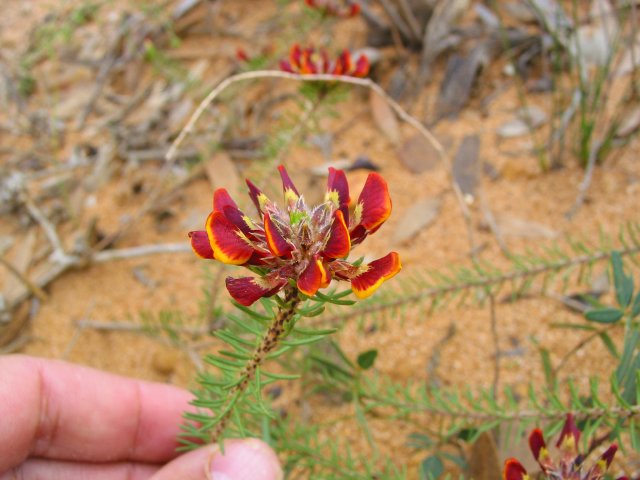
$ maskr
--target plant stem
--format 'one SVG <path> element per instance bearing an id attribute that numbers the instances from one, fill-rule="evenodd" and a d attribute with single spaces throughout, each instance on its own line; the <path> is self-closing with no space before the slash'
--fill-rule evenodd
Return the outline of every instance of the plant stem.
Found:
<path id="1" fill-rule="evenodd" d="M 226 403 L 222 409 L 221 414 L 216 424 L 211 436 L 212 443 L 218 442 L 227 425 L 228 421 L 232 414 L 235 403 L 242 397 L 250 383 L 255 377 L 257 369 L 262 365 L 267 355 L 277 347 L 280 341 L 285 335 L 288 326 L 296 313 L 297 307 L 302 300 L 296 287 L 292 286 L 288 286 L 285 290 L 285 295 L 283 304 L 279 309 L 270 326 L 257 347 L 255 349 L 251 358 L 241 371 L 239 381 L 229 392 Z"/>

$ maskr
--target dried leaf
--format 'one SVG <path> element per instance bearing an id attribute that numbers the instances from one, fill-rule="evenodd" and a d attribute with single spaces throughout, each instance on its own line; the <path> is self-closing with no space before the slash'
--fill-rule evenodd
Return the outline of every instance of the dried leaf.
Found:
<path id="1" fill-rule="evenodd" d="M 592 65 L 605 66 L 612 54 L 614 44 L 617 40 L 619 27 L 614 11 L 608 0 L 593 0 L 591 7 L 590 16 L 593 20 L 592 23 L 580 26 L 570 40 L 569 49 L 572 56 L 578 59 L 578 63 L 581 68 L 585 68 Z"/>
<path id="2" fill-rule="evenodd" d="M 421 134 L 416 134 L 401 144 L 398 154 L 401 161 L 406 168 L 413 173 L 418 174 L 433 169 L 438 165 L 439 159 L 439 154 L 430 143 Z"/>
<path id="3" fill-rule="evenodd" d="M 34 248 L 36 244 L 36 232 L 34 229 L 30 229 L 24 239 L 18 243 L 15 254 L 10 260 L 11 265 L 19 272 L 26 275 L 26 273 L 32 261 L 34 252 Z M 7 298 L 11 298 L 15 296 L 18 291 L 24 289 L 24 284 L 16 277 L 12 274 L 6 275 L 4 292 Z"/>
<path id="4" fill-rule="evenodd" d="M 406 211 L 395 230 L 392 240 L 393 245 L 401 244 L 415 237 L 415 235 L 428 226 L 435 220 L 440 210 L 441 204 L 440 198 L 432 197 L 419 200 Z"/>
<path id="5" fill-rule="evenodd" d="M 386 135 L 390 142 L 395 145 L 398 145 L 401 139 L 399 123 L 394 112 L 386 100 L 379 95 L 372 91 L 370 92 L 369 99 L 369 104 L 373 118 L 379 130 Z"/>
<path id="6" fill-rule="evenodd" d="M 557 38 L 564 40 L 566 36 L 565 32 L 569 31 L 573 26 L 573 22 L 564 12 L 561 6 L 554 0 L 526 0 L 522 3 L 528 4 L 540 23 L 547 29 Z"/>
<path id="7" fill-rule="evenodd" d="M 499 461 L 498 450 L 494 438 L 490 432 L 483 432 L 473 444 L 470 451 L 469 458 L 469 469 L 470 477 L 476 480 L 494 480 L 502 477 L 502 466 Z"/>
<path id="8" fill-rule="evenodd" d="M 553 239 L 559 236 L 558 232 L 546 226 L 539 223 L 507 215 L 500 215 L 497 219 L 498 227 L 503 236 L 513 236 L 527 238 L 542 238 Z"/>
<path id="9" fill-rule="evenodd" d="M 436 103 L 436 121 L 446 117 L 451 117 L 457 114 L 468 102 L 476 76 L 482 68 L 488 65 L 495 52 L 496 54 L 498 45 L 494 39 L 488 39 L 475 47 L 467 57 L 462 57 L 458 55 L 454 55 L 449 59 L 446 72 L 440 87 L 440 94 Z"/>
<path id="10" fill-rule="evenodd" d="M 638 69 L 637 68 L 640 63 L 640 42 L 636 38 L 636 42 L 632 45 L 626 48 L 625 49 L 621 59 L 615 71 L 615 76 L 619 77 L 627 75 Z"/>
<path id="11" fill-rule="evenodd" d="M 222 151 L 214 153 L 214 156 L 205 163 L 205 171 L 213 189 L 221 188 L 225 188 L 231 192 L 236 191 L 239 187 L 240 181 L 236 166 L 227 153 Z"/>
<path id="12" fill-rule="evenodd" d="M 461 16 L 468 10 L 469 4 L 469 0 L 441 0 L 437 2 L 432 15 L 426 28 L 422 43 L 423 47 L 421 54 L 420 63 L 419 84 L 421 85 L 428 79 L 430 66 L 440 53 L 456 43 L 451 37 L 453 26 Z"/>
<path id="13" fill-rule="evenodd" d="M 532 23 L 536 21 L 537 17 L 533 9 L 524 1 L 520 0 L 515 0 L 517 1 L 505 2 L 500 6 L 506 11 L 506 13 L 520 22 L 528 23 Z"/>
<path id="14" fill-rule="evenodd" d="M 640 126 L 640 105 L 635 105 L 622 119 L 616 131 L 616 137 L 620 138 L 625 137 L 636 131 Z"/>
<path id="15" fill-rule="evenodd" d="M 544 124 L 547 120 L 547 115 L 545 111 L 534 105 L 529 105 L 518 110 L 517 113 L 518 118 L 524 121 L 533 128 L 537 128 Z"/>
<path id="16" fill-rule="evenodd" d="M 478 183 L 480 170 L 479 157 L 480 139 L 478 135 L 473 134 L 464 137 L 453 160 L 452 168 L 454 180 L 458 186 L 465 199 L 471 203 L 475 196 L 475 191 Z"/>
<path id="17" fill-rule="evenodd" d="M 530 133 L 535 129 L 539 127 L 545 123 L 547 119 L 547 114 L 542 110 L 534 106 L 528 106 L 520 109 L 518 111 L 515 118 L 505 123 L 498 128 L 497 135 L 503 138 L 513 138 L 526 135 Z"/>

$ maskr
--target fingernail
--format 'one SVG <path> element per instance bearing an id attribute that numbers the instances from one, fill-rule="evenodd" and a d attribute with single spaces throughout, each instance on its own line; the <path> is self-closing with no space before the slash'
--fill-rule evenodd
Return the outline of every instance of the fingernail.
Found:
<path id="1" fill-rule="evenodd" d="M 272 449 L 263 441 L 256 439 L 245 439 L 247 440 L 226 441 L 224 445 L 224 454 L 218 452 L 211 461 L 210 468 L 212 480 L 279 480 L 284 477 L 276 455 Z"/>

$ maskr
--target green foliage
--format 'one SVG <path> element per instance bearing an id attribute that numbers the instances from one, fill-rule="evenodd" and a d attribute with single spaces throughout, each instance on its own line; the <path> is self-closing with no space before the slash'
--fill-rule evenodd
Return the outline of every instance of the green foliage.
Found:
<path id="1" fill-rule="evenodd" d="M 410 478 L 405 470 L 397 466 L 389 459 L 383 459 L 378 462 L 368 456 L 353 452 L 348 442 L 343 439 L 332 437 L 322 440 L 317 426 L 309 426 L 282 418 L 269 431 L 270 438 L 284 454 L 284 466 L 285 474 L 290 478 L 332 479 L 336 478 L 352 480 L 370 480 L 374 478 L 382 478 L 392 480 L 400 480 Z"/>
<path id="2" fill-rule="evenodd" d="M 553 245 L 536 254 L 529 250 L 526 254 L 510 256 L 511 267 L 507 269 L 501 269 L 487 261 L 481 260 L 468 267 L 453 266 L 446 272 L 428 271 L 406 274 L 372 298 L 358 303 L 351 309 L 339 311 L 329 318 L 329 322 L 339 324 L 349 319 L 401 311 L 411 305 L 426 306 L 430 312 L 439 307 L 444 308 L 454 300 L 459 305 L 471 303 L 480 305 L 490 296 L 507 295 L 512 301 L 529 293 L 537 287 L 540 292 L 547 290 L 555 281 L 563 291 L 567 286 L 589 282 L 594 264 L 610 259 L 613 254 L 611 249 L 612 239 L 603 235 L 595 246 L 584 241 L 568 239 L 562 244 Z M 636 262 L 634 255 L 640 252 L 640 224 L 628 224 L 617 237 L 619 248 L 617 255 L 630 258 L 631 262 Z M 627 287 L 630 280 L 624 280 Z"/>
<path id="3" fill-rule="evenodd" d="M 372 349 L 364 352 L 357 356 L 357 362 L 360 368 L 367 370 L 374 366 L 373 365 L 378 354 L 377 349 Z"/>
<path id="4" fill-rule="evenodd" d="M 640 356 L 640 329 L 634 321 L 634 312 L 631 302 L 633 295 L 633 276 L 626 274 L 621 254 L 615 251 L 610 254 L 617 307 L 602 306 L 585 312 L 585 319 L 592 322 L 610 324 L 625 319 L 622 353 L 618 354 L 616 345 L 605 331 L 595 330 L 618 363 L 609 379 L 609 390 L 603 394 L 600 387 L 600 379 L 591 377 L 588 391 L 582 392 L 570 377 L 559 383 L 547 350 L 540 347 L 541 356 L 547 384 L 543 389 L 531 383 L 527 400 L 522 401 L 507 387 L 499 398 L 493 390 L 484 390 L 480 392 L 447 390 L 420 382 L 407 386 L 398 385 L 388 378 L 381 377 L 368 382 L 360 395 L 365 401 L 367 410 L 393 407 L 398 415 L 411 419 L 420 413 L 447 418 L 447 422 L 440 422 L 441 430 L 427 436 L 421 433 L 412 435 L 413 444 L 430 451 L 444 443 L 454 443 L 460 440 L 472 442 L 484 431 L 498 427 L 504 442 L 511 443 L 523 440 L 525 433 L 534 426 L 545 426 L 548 436 L 561 428 L 566 414 L 571 413 L 579 420 L 586 449 L 597 432 L 607 432 L 604 438 L 616 439 L 624 446 L 628 437 L 630 448 L 640 451 L 640 438 L 638 431 Z M 440 478 L 443 472 L 439 449 L 435 449 L 435 453 L 427 457 L 423 464 L 423 478 Z M 591 330 L 595 328 L 587 324 L 584 329 Z"/>
<path id="5" fill-rule="evenodd" d="M 322 313 L 326 302 L 344 303 L 344 298 L 350 291 L 331 293 L 306 299 L 302 303 L 277 296 L 260 299 L 260 309 L 249 308 L 234 302 L 237 312 L 225 315 L 230 324 L 225 328 L 215 330 L 213 334 L 227 346 L 214 354 L 205 355 L 204 361 L 216 371 L 205 371 L 200 373 L 197 379 L 200 388 L 194 392 L 197 398 L 192 404 L 200 409 L 197 413 L 186 413 L 182 439 L 184 449 L 193 448 L 212 439 L 219 441 L 229 437 L 259 436 L 263 427 L 262 418 L 276 419 L 276 415 L 262 391 L 265 387 L 277 381 L 296 379 L 299 375 L 272 371 L 264 366 L 262 360 L 273 361 L 289 351 L 318 342 L 335 333 L 335 329 L 316 330 L 296 327 L 296 323 L 302 318 L 316 316 Z M 271 352 L 264 349 L 265 342 L 272 335 L 274 322 L 282 318 L 283 312 L 290 312 L 283 325 L 283 335 L 277 339 L 277 348 Z"/>
<path id="6" fill-rule="evenodd" d="M 462 445 L 474 442 L 484 431 L 497 430 L 504 442 L 520 442 L 533 426 L 542 426 L 548 436 L 560 429 L 567 413 L 572 412 L 580 424 L 585 442 L 597 432 L 618 441 L 623 448 L 638 449 L 640 445 L 637 373 L 640 369 L 640 332 L 633 320 L 638 313 L 638 300 L 629 266 L 635 262 L 634 254 L 639 252 L 636 225 L 628 227 L 618 240 L 622 247 L 618 252 L 604 249 L 613 242 L 604 235 L 597 249 L 576 241 L 568 242 L 568 250 L 555 247 L 546 250 L 544 255 L 511 257 L 513 269 L 502 271 L 484 264 L 473 269 L 456 268 L 452 274 L 431 273 L 441 283 L 421 291 L 393 293 L 398 307 L 435 295 L 440 307 L 461 290 L 475 292 L 474 303 L 483 302 L 482 292 L 498 293 L 503 285 L 511 286 L 511 298 L 516 299 L 531 288 L 535 277 L 544 288 L 553 278 L 562 276 L 566 285 L 589 278 L 592 265 L 601 260 L 610 259 L 616 306 L 593 302 L 594 307 L 585 312 L 583 323 L 554 325 L 589 334 L 568 355 L 584 347 L 592 339 L 600 339 L 617 363 L 609 378 L 591 378 L 587 389 L 583 390 L 563 370 L 564 360 L 555 366 L 546 346 L 538 345 L 546 380 L 545 385 L 529 384 L 527 397 L 521 398 L 510 388 L 477 390 L 442 387 L 423 380 L 401 383 L 376 371 L 376 359 L 385 352 L 377 348 L 367 349 L 350 358 L 331 337 L 337 328 L 309 327 L 298 322 L 303 316 L 331 322 L 362 314 L 362 305 L 346 298 L 349 292 L 318 294 L 300 304 L 279 347 L 267 356 L 267 362 L 257 368 L 255 377 L 246 390 L 230 394 L 243 380 L 243 370 L 264 337 L 265 332 L 286 301 L 278 296 L 262 299 L 258 310 L 236 305 L 235 312 L 226 314 L 226 327 L 213 333 L 226 346 L 204 360 L 215 370 L 200 374 L 196 405 L 201 408 L 197 414 L 188 414 L 182 441 L 186 449 L 207 441 L 221 420 L 229 421 L 219 439 L 237 436 L 260 436 L 282 452 L 287 473 L 294 477 L 302 472 L 315 478 L 405 478 L 407 474 L 381 453 L 369 421 L 382 415 L 388 421 L 409 425 L 415 431 L 407 440 L 410 447 L 425 450 L 422 478 L 451 478 L 450 469 L 465 472 L 467 465 Z M 266 390 L 292 379 L 300 379 L 303 396 L 323 395 L 352 406 L 352 416 L 371 449 L 371 455 L 356 454 L 338 439 L 320 440 L 323 424 L 302 427 L 293 416 L 280 416 Z M 340 317 L 325 314 L 325 307 L 351 305 L 349 312 Z M 624 331 L 622 343 L 611 333 Z M 368 315 L 378 315 L 385 309 L 367 311 Z"/>

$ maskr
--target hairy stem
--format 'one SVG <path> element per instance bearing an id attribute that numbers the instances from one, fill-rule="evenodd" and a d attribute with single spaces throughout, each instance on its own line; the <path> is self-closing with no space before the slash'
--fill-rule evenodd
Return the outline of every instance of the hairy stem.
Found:
<path id="1" fill-rule="evenodd" d="M 255 378 L 257 369 L 262 365 L 268 354 L 276 348 L 287 330 L 288 325 L 295 315 L 297 307 L 301 301 L 297 288 L 289 285 L 285 290 L 284 304 L 280 307 L 269 328 L 258 345 L 255 349 L 251 358 L 241 371 L 238 383 L 230 390 L 226 404 L 221 411 L 220 416 L 212 433 L 211 438 L 212 443 L 216 443 L 225 429 L 233 411 L 234 405 L 244 394 L 251 381 Z"/>

